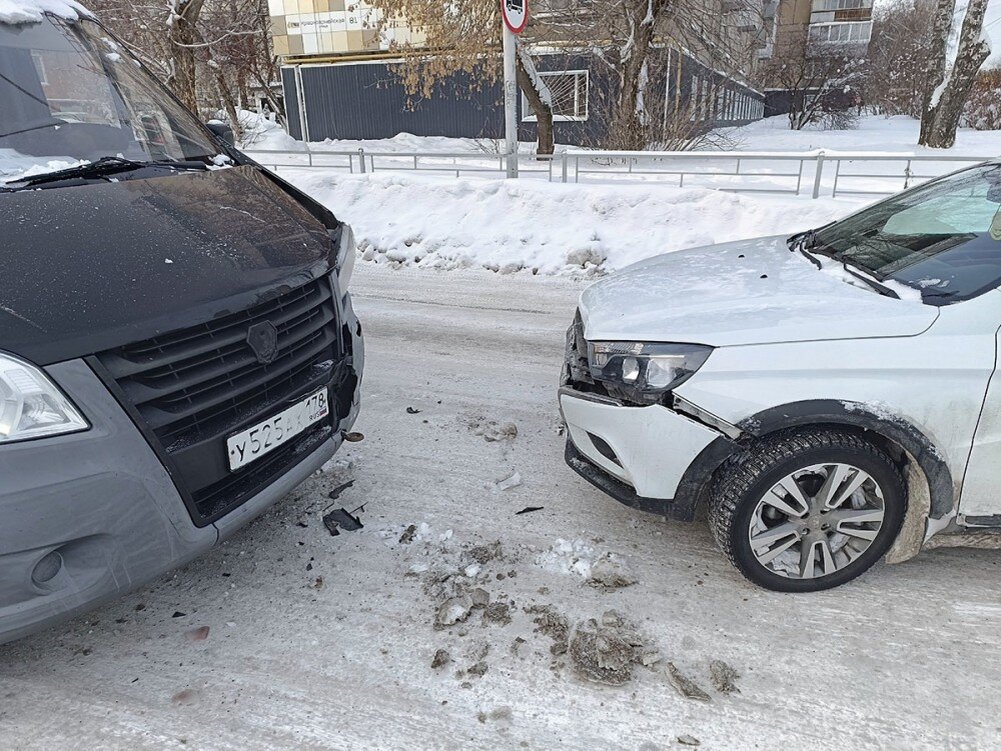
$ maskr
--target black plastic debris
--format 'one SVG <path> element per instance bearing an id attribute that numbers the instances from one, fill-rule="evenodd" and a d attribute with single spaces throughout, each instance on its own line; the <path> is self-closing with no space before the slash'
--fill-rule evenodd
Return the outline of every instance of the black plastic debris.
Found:
<path id="1" fill-rule="evenodd" d="M 413 415 L 420 414 L 421 410 L 411 407 L 408 406 L 406 409 L 407 414 Z"/>
<path id="2" fill-rule="evenodd" d="M 345 491 L 350 488 L 354 485 L 354 481 L 352 480 L 336 488 L 327 495 L 332 500 L 337 500 L 341 495 Z"/>
<path id="3" fill-rule="evenodd" d="M 339 530 L 349 531 L 356 531 L 363 528 L 363 524 L 359 518 L 353 515 L 344 508 L 340 508 L 332 511 L 323 516 L 323 523 L 333 536 L 339 535 Z"/>
<path id="4" fill-rule="evenodd" d="M 545 508 L 543 507 L 539 507 L 529 506 L 517 512 L 516 511 L 516 515 L 522 515 L 542 510 Z"/>
<path id="5" fill-rule="evenodd" d="M 179 611 L 175 611 L 172 616 L 172 618 L 175 618 L 184 617 L 188 614 Z"/>
<path id="6" fill-rule="evenodd" d="M 363 441 L 365 437 L 363 433 L 357 432 L 344 433 L 343 438 L 345 442 L 355 443 Z"/>

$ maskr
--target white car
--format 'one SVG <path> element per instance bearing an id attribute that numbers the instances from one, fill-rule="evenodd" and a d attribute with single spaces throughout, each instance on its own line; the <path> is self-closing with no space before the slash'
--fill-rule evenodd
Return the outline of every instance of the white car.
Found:
<path id="1" fill-rule="evenodd" d="M 1001 303 L 1001 159 L 948 175 L 873 205 L 841 221 L 791 238 L 772 237 L 671 253 L 640 262 L 591 286 L 581 297 L 578 317 L 570 330 L 560 403 L 568 431 L 567 462 L 590 482 L 627 505 L 689 522 L 705 503 L 714 537 L 735 566 L 753 583 L 778 591 L 813 591 L 840 585 L 861 574 L 887 553 L 893 563 L 913 557 L 935 533 L 1001 532 L 1001 496 L 995 484 L 1001 467 L 1001 376 L 996 377 Z"/>

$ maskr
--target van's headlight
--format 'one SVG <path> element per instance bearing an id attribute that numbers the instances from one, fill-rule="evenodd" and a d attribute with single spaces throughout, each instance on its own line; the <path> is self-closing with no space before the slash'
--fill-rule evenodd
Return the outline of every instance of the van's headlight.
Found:
<path id="1" fill-rule="evenodd" d="M 41 370 L 26 362 L 8 355 L 0 354 L 0 444 L 79 431 L 89 427 L 81 414 Z"/>
<path id="2" fill-rule="evenodd" d="M 655 404 L 660 402 L 665 394 L 692 376 L 705 362 L 712 350 L 709 346 L 685 344 L 661 344 L 622 342 L 588 342 L 589 365 L 592 378 L 602 383 L 612 396 L 640 404 Z"/>
<path id="3" fill-rule="evenodd" d="M 341 295 L 348 293 L 348 286 L 355 266 L 357 245 L 352 228 L 347 224 L 342 224 L 340 228 L 337 251 L 335 262 L 335 269 L 338 280 Z"/>

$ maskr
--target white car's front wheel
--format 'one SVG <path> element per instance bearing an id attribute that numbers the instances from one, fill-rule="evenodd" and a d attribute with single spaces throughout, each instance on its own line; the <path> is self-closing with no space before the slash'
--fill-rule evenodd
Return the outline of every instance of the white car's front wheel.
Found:
<path id="1" fill-rule="evenodd" d="M 788 592 L 816 591 L 838 586 L 862 574 L 884 555 L 898 534 L 906 511 L 906 487 L 899 468 L 882 450 L 855 434 L 834 429 L 776 434 L 763 439 L 725 464 L 717 476 L 710 498 L 710 525 L 717 542 L 733 563 L 750 581 L 772 590 Z"/>

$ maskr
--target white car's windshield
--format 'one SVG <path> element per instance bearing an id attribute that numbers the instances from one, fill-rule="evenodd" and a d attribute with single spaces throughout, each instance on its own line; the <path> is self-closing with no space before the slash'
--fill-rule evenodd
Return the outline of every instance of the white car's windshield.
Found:
<path id="1" fill-rule="evenodd" d="M 879 279 L 891 279 L 921 290 L 925 302 L 938 305 L 969 299 L 1001 284 L 1001 164 L 988 164 L 969 169 L 932 182 L 888 199 L 817 232 L 813 243 L 814 251 L 824 252 L 870 272 Z"/>
<path id="2" fill-rule="evenodd" d="M 142 161 L 182 161 L 208 158 L 219 151 L 195 118 L 164 92 L 158 83 L 130 56 L 114 43 L 97 23 L 86 20 L 73 22 L 47 17 L 42 22 L 12 25 L 0 23 L 0 183 L 113 157 Z"/>

